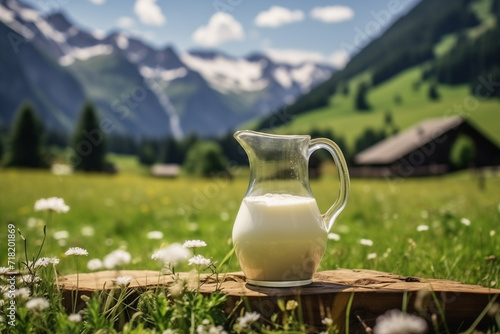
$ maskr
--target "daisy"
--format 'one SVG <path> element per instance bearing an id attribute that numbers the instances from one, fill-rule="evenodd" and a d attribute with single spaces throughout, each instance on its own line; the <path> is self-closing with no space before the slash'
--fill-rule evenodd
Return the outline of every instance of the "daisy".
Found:
<path id="1" fill-rule="evenodd" d="M 33 298 L 26 303 L 26 308 L 36 311 L 41 311 L 49 307 L 50 306 L 48 301 L 44 298 L 40 297 L 35 297 L 37 298 Z"/>
<path id="2" fill-rule="evenodd" d="M 34 267 L 37 268 L 41 266 L 46 267 L 50 264 L 56 265 L 59 264 L 59 259 L 55 257 L 51 258 L 45 257 L 41 257 L 35 262 Z"/>
<path id="3" fill-rule="evenodd" d="M 335 233 L 330 233 L 329 232 L 328 237 L 329 240 L 338 241 L 340 240 L 340 235 L 339 235 Z"/>
<path id="4" fill-rule="evenodd" d="M 26 287 L 24 287 L 17 289 L 15 292 L 15 296 L 21 299 L 27 300 L 30 296 L 30 289 Z"/>
<path id="5" fill-rule="evenodd" d="M 62 198 L 55 197 L 51 197 L 45 199 L 43 198 L 36 201 L 34 207 L 36 212 L 37 211 L 52 211 L 60 213 L 65 213 L 69 211 L 69 206 L 67 206 Z"/>
<path id="6" fill-rule="evenodd" d="M 373 241 L 369 239 L 361 239 L 360 242 L 361 245 L 367 246 L 371 247 L 369 246 L 373 246 Z"/>
<path id="7" fill-rule="evenodd" d="M 243 328 L 247 328 L 250 324 L 259 320 L 260 316 L 261 315 L 256 312 L 246 312 L 244 316 L 240 317 L 237 319 L 239 326 Z"/>
<path id="8" fill-rule="evenodd" d="M 29 274 L 26 274 L 21 276 L 22 281 L 29 284 L 35 283 L 39 283 L 41 280 L 41 278 L 37 276 Z"/>
<path id="9" fill-rule="evenodd" d="M 429 230 L 429 226 L 427 225 L 419 225 L 418 227 L 417 225 L 417 230 L 418 232 L 427 231 Z"/>
<path id="10" fill-rule="evenodd" d="M 81 315 L 77 313 L 73 313 L 68 316 L 68 320 L 72 322 L 77 323 L 82 321 L 82 317 Z"/>
<path id="11" fill-rule="evenodd" d="M 205 242 L 201 240 L 189 240 L 184 242 L 183 247 L 188 248 L 198 248 L 207 246 L 206 242 Z"/>
<path id="12" fill-rule="evenodd" d="M 59 240 L 67 239 L 69 236 L 69 232 L 64 230 L 60 230 L 62 231 L 55 231 L 53 235 L 54 239 Z"/>
<path id="13" fill-rule="evenodd" d="M 182 261 L 186 261 L 188 258 L 192 256 L 192 252 L 184 247 L 180 243 L 175 243 L 171 245 L 154 252 L 151 257 L 154 260 L 161 261 L 166 266 L 175 266 Z"/>
<path id="14" fill-rule="evenodd" d="M 159 240 L 163 238 L 164 236 L 163 232 L 159 231 L 151 231 L 147 233 L 147 238 L 150 239 L 155 240 Z"/>
<path id="15" fill-rule="evenodd" d="M 103 266 L 103 262 L 99 259 L 95 258 L 90 260 L 89 261 L 87 264 L 87 268 L 92 271 L 98 270 L 102 268 Z"/>
<path id="16" fill-rule="evenodd" d="M 70 247 L 65 253 L 66 256 L 73 255 L 78 256 L 85 255 L 83 256 L 88 256 L 88 251 L 82 248 L 78 247 Z"/>
<path id="17" fill-rule="evenodd" d="M 103 261 L 104 267 L 108 269 L 112 269 L 123 265 L 129 264 L 131 261 L 131 254 L 124 250 L 118 249 L 114 251 L 113 251 L 104 257 Z"/>
<path id="18" fill-rule="evenodd" d="M 189 259 L 188 264 L 191 265 L 195 264 L 196 265 L 202 265 L 209 266 L 211 262 L 211 260 L 206 258 L 201 255 L 197 255 Z"/>
<path id="19" fill-rule="evenodd" d="M 373 329 L 375 334 L 419 334 L 427 332 L 427 324 L 425 320 L 419 317 L 405 313 L 403 313 L 400 311 L 395 309 L 387 312 L 383 315 L 377 318 L 375 327 Z"/>
<path id="20" fill-rule="evenodd" d="M 470 226 L 471 225 L 471 221 L 469 219 L 465 218 L 461 218 L 460 222 L 464 225 L 466 226 Z"/>
<path id="21" fill-rule="evenodd" d="M 118 276 L 114 281 L 115 284 L 121 286 L 125 286 L 131 282 L 132 278 L 128 276 Z"/>

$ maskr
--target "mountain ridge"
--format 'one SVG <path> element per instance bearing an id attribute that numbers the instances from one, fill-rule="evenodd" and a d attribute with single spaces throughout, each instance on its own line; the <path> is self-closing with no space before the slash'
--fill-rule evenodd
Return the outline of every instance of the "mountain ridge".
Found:
<path id="1" fill-rule="evenodd" d="M 161 48 L 154 48 L 138 38 L 118 31 L 112 32 L 105 36 L 97 36 L 72 23 L 63 12 L 54 12 L 43 17 L 35 9 L 16 0 L 0 0 L 0 26 L 21 40 L 17 52 L 23 53 L 23 47 L 29 44 L 29 50 L 33 57 L 46 59 L 51 65 L 39 64 L 51 70 L 43 75 L 45 90 L 32 83 L 33 78 L 28 76 L 18 83 L 26 88 L 26 95 L 20 90 L 14 91 L 6 82 L 0 82 L 4 95 L 12 96 L 9 103 L 0 102 L 0 123 L 9 126 L 15 108 L 25 100 L 32 100 L 46 126 L 68 134 L 74 128 L 75 116 L 85 100 L 94 101 L 101 117 L 112 120 L 118 134 L 128 134 L 136 138 L 169 136 L 180 137 L 191 132 L 207 137 L 221 134 L 258 115 L 264 115 L 280 105 L 291 103 L 299 96 L 329 77 L 334 69 L 324 65 L 310 62 L 294 66 L 274 62 L 265 56 L 235 57 L 212 50 L 179 53 L 172 44 Z M 65 74 L 65 81 L 57 84 L 74 88 L 74 105 L 68 107 L 64 96 L 47 95 L 46 91 L 54 84 L 52 72 Z M 6 63 L 15 63 L 18 70 L 29 65 L 19 59 L 11 44 L 6 49 Z M 4 72 L 10 72 L 9 68 L 3 68 Z M 4 78 L 13 77 L 12 72 Z"/>

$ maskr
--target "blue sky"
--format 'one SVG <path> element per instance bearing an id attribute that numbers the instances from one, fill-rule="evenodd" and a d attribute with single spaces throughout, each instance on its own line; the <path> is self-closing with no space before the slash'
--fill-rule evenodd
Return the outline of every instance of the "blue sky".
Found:
<path id="1" fill-rule="evenodd" d="M 259 0 L 195 0 L 175 1 L 153 0 L 66 0 L 48 1 L 24 0 L 45 14 L 57 10 L 63 12 L 77 25 L 97 34 L 105 34 L 117 30 L 125 32 L 130 35 L 140 36 L 153 46 L 160 48 L 171 44 L 180 52 L 196 49 L 216 49 L 235 56 L 242 56 L 257 51 L 263 51 L 277 58 L 299 61 L 304 58 L 315 59 L 342 66 L 351 54 L 360 48 L 367 38 L 375 37 L 388 27 L 396 19 L 410 10 L 420 0 L 382 0 L 364 1 L 358 0 L 322 1 L 277 0 L 272 2 Z"/>

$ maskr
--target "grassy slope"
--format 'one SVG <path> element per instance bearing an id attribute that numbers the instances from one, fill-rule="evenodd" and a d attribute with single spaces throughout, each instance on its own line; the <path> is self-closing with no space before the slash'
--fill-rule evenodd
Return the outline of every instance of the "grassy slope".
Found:
<path id="1" fill-rule="evenodd" d="M 332 97 L 328 106 L 297 116 L 287 125 L 276 129 L 276 133 L 301 133 L 308 132 L 313 128 L 323 129 L 332 128 L 336 134 L 344 136 L 351 147 L 358 136 L 368 127 L 379 129 L 384 126 L 384 115 L 386 111 L 392 111 L 394 122 L 398 128 L 402 130 L 424 119 L 432 117 L 444 117 L 458 114 L 453 106 L 463 106 L 478 99 L 471 99 L 468 85 L 454 86 L 439 86 L 440 100 L 432 103 L 427 97 L 428 83 L 421 83 L 419 90 L 414 90 L 413 83 L 420 80 L 420 68 L 411 68 L 390 80 L 370 90 L 368 100 L 373 109 L 369 112 L 361 113 L 354 110 L 354 95 L 359 79 L 353 79 L 350 83 L 350 91 L 348 96 L 337 94 Z M 495 99 L 481 101 L 468 112 L 466 108 L 462 108 L 465 115 L 487 135 L 500 144 L 500 100 Z M 402 101 L 399 105 L 394 102 L 394 95 L 401 96 Z"/>

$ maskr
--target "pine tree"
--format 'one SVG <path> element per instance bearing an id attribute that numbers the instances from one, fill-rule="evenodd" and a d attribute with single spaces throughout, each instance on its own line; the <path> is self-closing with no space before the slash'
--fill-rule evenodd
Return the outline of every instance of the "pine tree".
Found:
<path id="1" fill-rule="evenodd" d="M 11 131 L 7 161 L 5 165 L 15 167 L 25 167 L 38 168 L 47 166 L 44 160 L 43 153 L 43 130 L 40 122 L 31 104 L 25 102 L 18 111 Z"/>
<path id="2" fill-rule="evenodd" d="M 366 99 L 366 97 L 368 90 L 368 86 L 365 82 L 361 82 L 358 87 L 355 98 L 355 109 L 361 111 L 366 111 L 370 109 L 370 107 Z"/>
<path id="3" fill-rule="evenodd" d="M 75 155 L 76 155 L 73 160 L 74 168 L 85 171 L 103 171 L 105 166 L 105 160 L 106 148 L 104 134 L 100 127 L 94 106 L 88 101 L 83 107 L 80 118 L 73 137 L 73 147 Z"/>
<path id="4" fill-rule="evenodd" d="M 440 95 L 437 89 L 437 83 L 433 82 L 434 83 L 431 83 L 429 87 L 428 96 L 430 100 L 435 100 L 433 101 L 439 100 L 440 96 Z"/>

